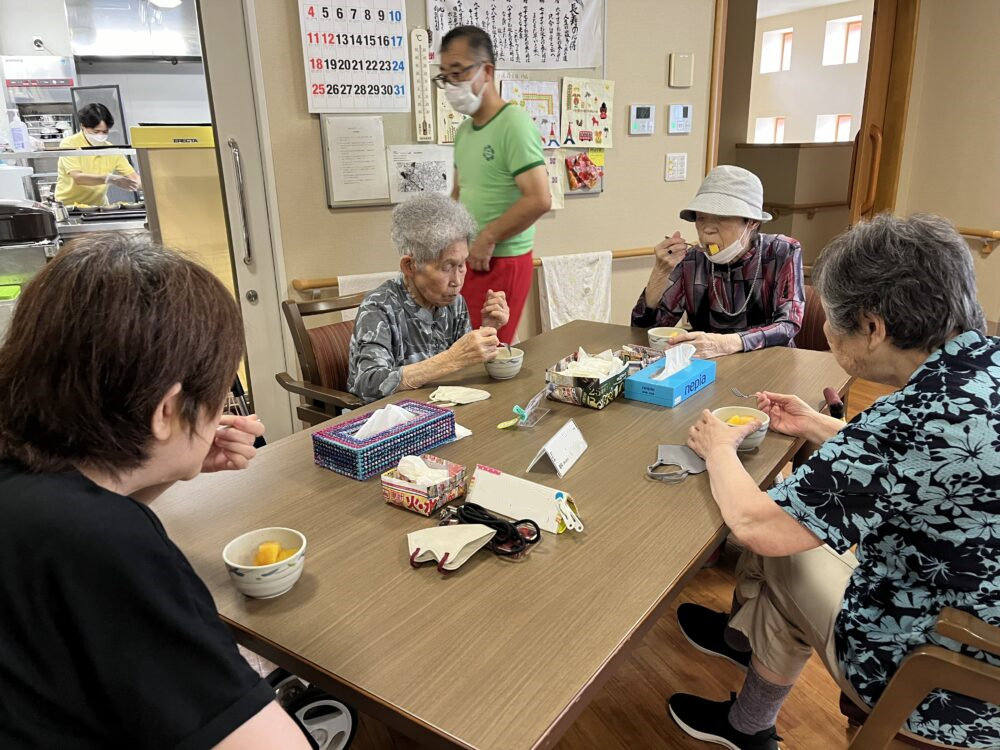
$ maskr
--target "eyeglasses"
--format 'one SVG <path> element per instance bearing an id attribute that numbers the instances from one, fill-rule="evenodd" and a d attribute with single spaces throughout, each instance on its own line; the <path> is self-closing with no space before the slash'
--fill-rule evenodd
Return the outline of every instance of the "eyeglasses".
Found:
<path id="1" fill-rule="evenodd" d="M 456 86 L 465 80 L 464 77 L 469 71 L 484 64 L 481 62 L 477 62 L 459 70 L 448 73 L 442 73 L 432 78 L 432 82 L 440 89 L 445 89 L 446 85 Z"/>

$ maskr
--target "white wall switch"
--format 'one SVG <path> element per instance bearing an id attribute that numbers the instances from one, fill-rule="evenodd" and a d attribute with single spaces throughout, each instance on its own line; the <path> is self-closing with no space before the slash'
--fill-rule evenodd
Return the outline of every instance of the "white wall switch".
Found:
<path id="1" fill-rule="evenodd" d="M 670 104 L 668 110 L 668 134 L 686 134 L 691 132 L 692 128 L 692 107 L 688 104 Z"/>
<path id="2" fill-rule="evenodd" d="M 668 83 L 671 88 L 685 88 L 693 86 L 693 53 L 671 53 L 669 56 L 669 64 Z"/>
<path id="3" fill-rule="evenodd" d="M 665 181 L 683 181 L 687 179 L 687 153 L 668 153 L 666 156 L 666 164 L 664 177 Z"/>

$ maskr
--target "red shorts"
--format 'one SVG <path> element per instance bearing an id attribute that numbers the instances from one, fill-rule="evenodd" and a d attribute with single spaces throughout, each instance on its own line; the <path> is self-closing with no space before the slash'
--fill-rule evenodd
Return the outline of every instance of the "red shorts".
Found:
<path id="1" fill-rule="evenodd" d="M 481 312 L 489 290 L 505 292 L 510 314 L 508 323 L 499 330 L 498 337 L 501 342 L 508 344 L 512 343 L 532 285 L 534 271 L 532 252 L 510 257 L 495 257 L 491 259 L 489 272 L 478 272 L 468 268 L 461 294 L 467 303 L 473 329 L 481 326 Z"/>

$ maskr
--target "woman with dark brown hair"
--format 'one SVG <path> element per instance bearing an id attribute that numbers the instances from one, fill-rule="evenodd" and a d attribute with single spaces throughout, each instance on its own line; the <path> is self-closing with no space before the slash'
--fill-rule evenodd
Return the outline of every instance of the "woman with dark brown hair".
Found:
<path id="1" fill-rule="evenodd" d="M 0 596 L 5 612 L 0 628 L 0 746 L 80 748 L 129 747 L 307 748 L 307 739 L 274 700 L 274 692 L 241 658 L 230 633 L 220 622 L 211 596 L 147 505 L 175 481 L 191 479 L 203 471 L 244 468 L 255 453 L 253 442 L 265 430 L 256 418 L 222 415 L 222 406 L 242 354 L 243 328 L 234 298 L 209 271 L 171 251 L 125 234 L 96 234 L 77 241 L 42 270 L 22 293 L 0 356 Z"/>

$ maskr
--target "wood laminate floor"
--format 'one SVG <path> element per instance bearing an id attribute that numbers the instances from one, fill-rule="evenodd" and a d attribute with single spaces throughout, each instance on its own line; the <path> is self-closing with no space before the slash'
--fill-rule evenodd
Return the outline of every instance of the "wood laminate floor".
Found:
<path id="1" fill-rule="evenodd" d="M 556 750 L 636 750 L 642 748 L 704 749 L 715 746 L 693 740 L 676 727 L 665 711 L 665 699 L 675 691 L 689 692 L 721 700 L 740 687 L 744 673 L 723 660 L 707 656 L 691 648 L 676 625 L 675 611 L 680 602 L 693 601 L 721 610 L 728 610 L 733 586 L 733 568 L 737 552 L 728 546 L 717 567 L 701 570 L 678 597 L 670 611 L 656 623 L 561 740 Z M 832 750 L 846 748 L 853 733 L 838 710 L 839 690 L 815 655 L 792 691 L 777 721 L 785 749 Z M 419 745 L 363 715 L 352 747 L 356 750 L 415 750 Z M 854 383 L 847 403 L 849 418 L 892 389 L 860 379 Z"/>

